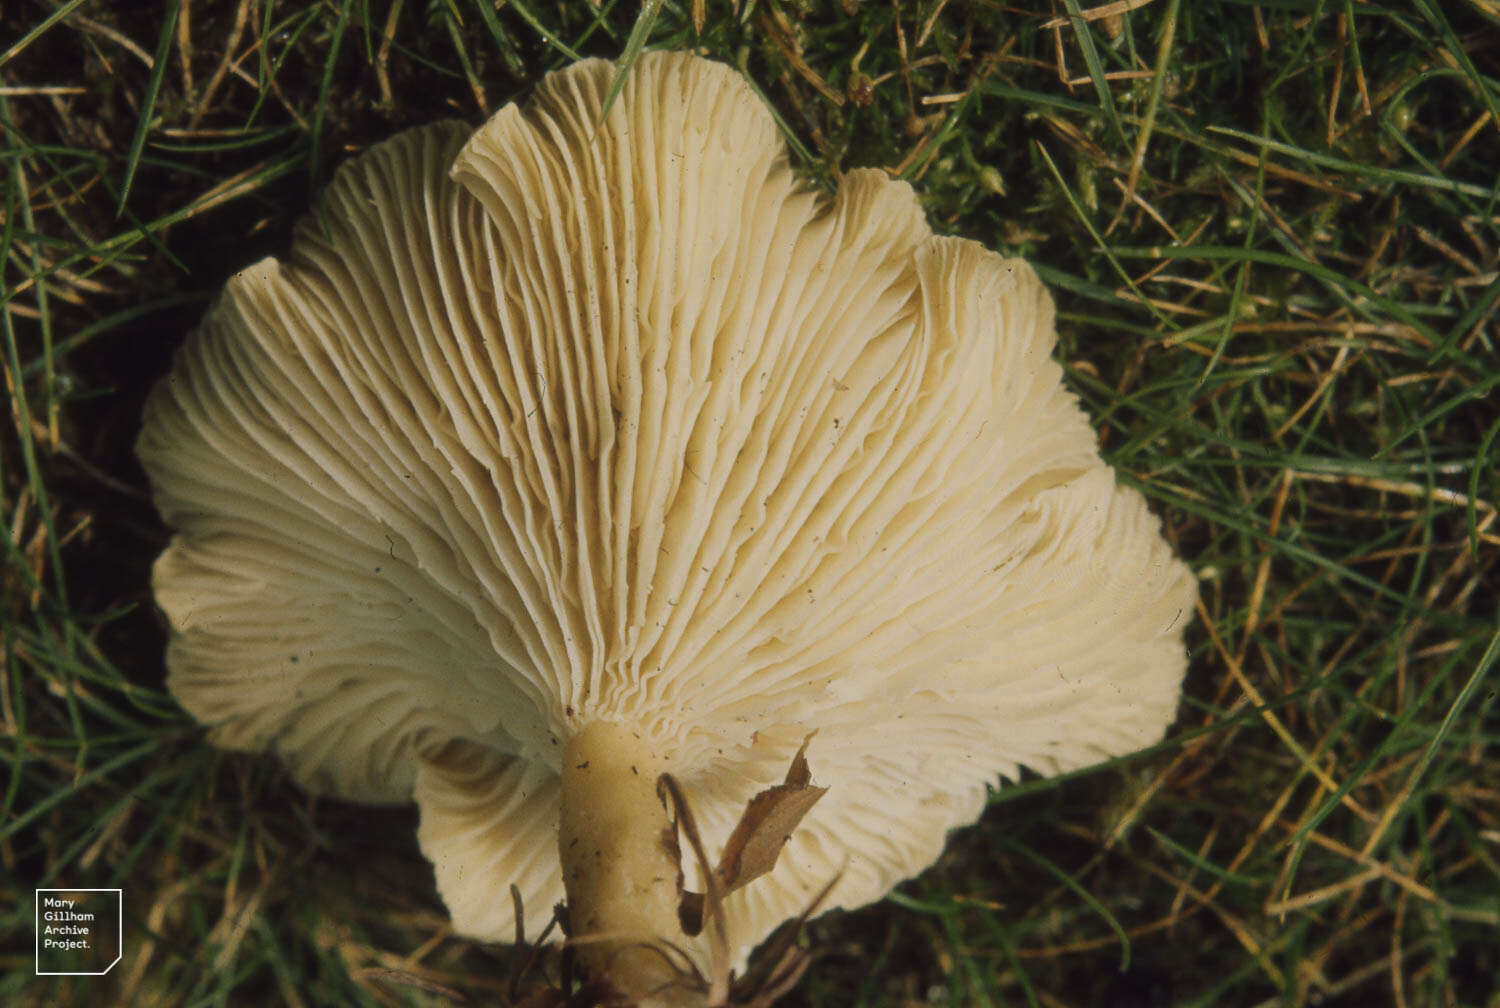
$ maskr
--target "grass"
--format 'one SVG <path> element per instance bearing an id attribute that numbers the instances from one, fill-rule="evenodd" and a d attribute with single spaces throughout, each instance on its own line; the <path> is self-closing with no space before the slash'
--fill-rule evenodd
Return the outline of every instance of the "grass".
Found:
<path id="1" fill-rule="evenodd" d="M 268 761 L 213 753 L 163 690 L 163 634 L 149 600 L 148 563 L 166 542 L 130 453 L 142 396 L 229 272 L 286 247 L 292 224 L 343 157 L 400 128 L 447 116 L 477 122 L 571 57 L 690 45 L 742 67 L 777 109 L 802 168 L 821 186 L 855 165 L 878 165 L 913 181 L 936 227 L 1031 258 L 1056 292 L 1067 377 L 1094 417 L 1107 458 L 1151 498 L 1202 584 L 1181 718 L 1160 746 L 1096 771 L 1001 788 L 980 825 L 956 834 L 940 864 L 872 908 L 822 917 L 811 934 L 820 956 L 790 1005 L 1500 1005 L 1499 527 L 1500 8 L 1493 2 L 1145 2 L 1113 5 L 761 0 L 708 4 L 700 33 L 689 4 L 442 0 L 173 0 L 165 5 L 21 0 L 0 12 L 0 257 L 6 414 L 0 439 L 0 691 L 5 778 L 0 788 L 0 999 L 9 1004 L 448 1004 L 446 989 L 481 1003 L 504 1003 L 506 955 L 452 937 L 413 838 L 414 813 L 313 801 Z M 126 957 L 106 978 L 31 977 L 31 889 L 53 885 L 125 887 Z"/>

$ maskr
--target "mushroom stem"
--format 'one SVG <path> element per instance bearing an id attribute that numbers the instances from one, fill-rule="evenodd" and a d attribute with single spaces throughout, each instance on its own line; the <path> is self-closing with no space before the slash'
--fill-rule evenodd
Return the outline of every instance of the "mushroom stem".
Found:
<path id="1" fill-rule="evenodd" d="M 680 974 L 654 943 L 682 935 L 678 914 L 680 863 L 670 821 L 656 784 L 667 764 L 649 742 L 623 725 L 597 721 L 583 727 L 565 746 L 561 778 L 560 850 L 572 936 L 602 939 L 582 942 L 578 953 L 591 977 L 605 981 L 642 1008 L 674 1008 L 703 1003 L 682 987 Z"/>

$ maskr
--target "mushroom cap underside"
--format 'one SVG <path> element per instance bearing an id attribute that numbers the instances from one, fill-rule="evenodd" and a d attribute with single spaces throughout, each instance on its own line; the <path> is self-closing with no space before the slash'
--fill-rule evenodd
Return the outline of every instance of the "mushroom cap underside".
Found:
<path id="1" fill-rule="evenodd" d="M 996 778 L 1071 770 L 1154 743 L 1175 714 L 1194 586 L 1138 492 L 1118 485 L 1055 361 L 1052 303 L 1030 267 L 965 240 L 933 236 L 909 186 L 873 171 L 852 171 L 829 200 L 798 182 L 770 114 L 732 69 L 680 53 L 641 56 L 601 122 L 613 64 L 590 60 L 547 76 L 526 108 L 507 107 L 476 131 L 448 122 L 403 133 L 345 164 L 297 233 L 288 258 L 257 263 L 233 278 L 150 401 L 138 449 L 174 539 L 155 567 L 154 589 L 172 627 L 168 658 L 171 691 L 228 748 L 275 751 L 307 787 L 361 801 L 419 803 L 420 839 L 459 931 L 499 941 L 514 934 L 508 885 L 520 887 L 529 935 L 539 933 L 563 894 L 556 847 L 560 747 L 582 724 L 603 720 L 633 726 L 667 752 L 711 850 L 725 841 L 749 797 L 778 779 L 809 732 L 812 774 L 828 788 L 767 876 L 729 898 L 731 947 L 742 953 L 839 875 L 828 905 L 861 905 L 935 860 L 948 830 L 974 820 Z"/>

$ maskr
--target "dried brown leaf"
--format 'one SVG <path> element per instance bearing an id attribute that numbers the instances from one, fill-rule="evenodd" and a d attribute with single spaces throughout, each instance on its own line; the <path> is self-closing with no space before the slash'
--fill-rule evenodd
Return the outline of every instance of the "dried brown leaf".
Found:
<path id="1" fill-rule="evenodd" d="M 751 799 L 726 844 L 715 872 L 724 894 L 731 893 L 773 869 L 781 851 L 804 817 L 828 789 L 811 786 L 811 774 L 805 755 L 810 735 L 795 756 L 783 783 L 763 790 Z"/>

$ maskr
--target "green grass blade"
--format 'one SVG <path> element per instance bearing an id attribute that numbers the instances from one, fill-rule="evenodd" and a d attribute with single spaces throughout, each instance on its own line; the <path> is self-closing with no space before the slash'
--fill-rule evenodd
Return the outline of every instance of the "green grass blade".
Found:
<path id="1" fill-rule="evenodd" d="M 619 58 L 600 112 L 601 122 L 605 119 L 624 86 L 630 68 L 634 65 L 650 36 L 663 7 L 664 0 L 645 0 L 641 8 Z"/>
<path id="2" fill-rule="evenodd" d="M 166 71 L 182 0 L 168 0 L 161 28 L 159 32 L 150 75 L 139 114 L 138 123 L 127 153 L 116 208 L 117 217 L 124 214 L 139 163 L 155 114 L 157 101 Z"/>

